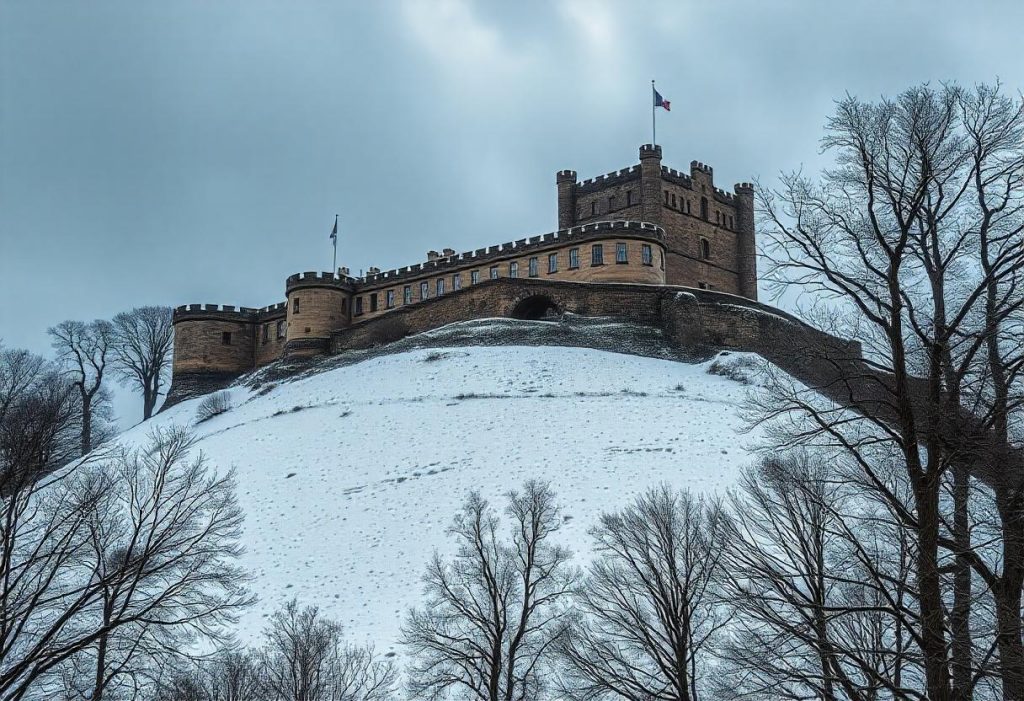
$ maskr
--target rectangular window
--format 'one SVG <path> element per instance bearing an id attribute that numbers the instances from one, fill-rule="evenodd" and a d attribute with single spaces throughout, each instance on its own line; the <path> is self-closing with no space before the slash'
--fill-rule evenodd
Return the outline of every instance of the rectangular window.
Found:
<path id="1" fill-rule="evenodd" d="M 262 325 L 262 343 L 266 344 L 269 340 L 269 328 L 270 330 L 269 324 Z"/>
<path id="2" fill-rule="evenodd" d="M 652 249 L 650 244 L 642 244 L 641 250 L 642 254 L 642 261 L 643 265 L 649 266 L 653 265 Z"/>
<path id="3" fill-rule="evenodd" d="M 627 189 L 626 194 L 626 205 L 627 207 L 632 205 L 632 191 Z"/>
<path id="4" fill-rule="evenodd" d="M 579 248 L 573 248 L 569 250 L 569 269 L 579 269 Z"/>
<path id="5" fill-rule="evenodd" d="M 548 274 L 557 272 L 558 268 L 558 253 L 550 253 L 548 256 Z"/>
<path id="6" fill-rule="evenodd" d="M 427 299 L 429 295 L 429 283 L 425 281 L 420 283 L 420 300 L 422 301 Z"/>
<path id="7" fill-rule="evenodd" d="M 690 200 L 687 199 L 685 205 L 686 203 L 686 213 L 689 214 L 691 213 L 691 204 Z"/>
<path id="8" fill-rule="evenodd" d="M 471 280 L 471 284 L 474 285 L 479 283 L 479 270 L 475 270 L 470 272 Z"/>
<path id="9" fill-rule="evenodd" d="M 489 273 L 490 279 L 498 279 L 499 275 L 499 266 L 490 266 Z"/>
<path id="10" fill-rule="evenodd" d="M 627 255 L 627 244 L 623 242 L 616 243 L 616 264 L 624 264 L 628 262 Z"/>
<path id="11" fill-rule="evenodd" d="M 530 257 L 528 263 L 528 267 L 529 277 L 534 277 L 538 276 L 538 257 Z"/>
<path id="12" fill-rule="evenodd" d="M 277 338 L 281 339 L 285 338 L 286 334 L 285 332 L 286 328 L 286 321 L 277 321 Z"/>
<path id="13" fill-rule="evenodd" d="M 300 310 L 300 300 L 297 296 L 293 301 L 293 314 L 298 314 Z"/>
<path id="14" fill-rule="evenodd" d="M 615 197 L 611 195 L 608 199 L 608 211 L 610 212 L 614 211 L 615 207 Z"/>
<path id="15" fill-rule="evenodd" d="M 597 202 L 596 200 L 591 203 L 591 216 L 593 216 L 597 215 Z"/>
<path id="16" fill-rule="evenodd" d="M 670 198 L 669 191 L 665 190 L 664 193 L 664 198 L 665 206 L 669 205 Z"/>
<path id="17" fill-rule="evenodd" d="M 518 277 L 518 262 L 511 262 L 509 265 L 509 277 L 514 278 Z"/>
<path id="18" fill-rule="evenodd" d="M 734 227 L 734 223 L 733 216 L 730 215 L 728 219 L 728 227 L 731 231 Z"/>
<path id="19" fill-rule="evenodd" d="M 403 304 L 407 305 L 412 303 L 412 289 L 410 285 L 406 285 L 403 289 Z"/>
<path id="20" fill-rule="evenodd" d="M 222 332 L 222 345 L 232 345 L 232 332 Z"/>
<path id="21" fill-rule="evenodd" d="M 386 308 L 390 309 L 395 307 L 395 290 L 386 290 Z"/>
<path id="22" fill-rule="evenodd" d="M 671 206 L 672 208 L 676 208 L 677 204 L 677 199 L 675 194 L 674 192 L 671 196 Z"/>
<path id="23" fill-rule="evenodd" d="M 456 273 L 453 277 L 453 290 L 460 290 L 462 285 L 461 273 Z"/>
<path id="24" fill-rule="evenodd" d="M 363 315 L 363 298 L 358 296 L 355 300 L 355 315 Z"/>
<path id="25" fill-rule="evenodd" d="M 378 294 L 373 292 L 370 296 L 370 311 L 375 313 L 378 309 Z"/>
<path id="26" fill-rule="evenodd" d="M 592 247 L 592 266 L 603 265 L 603 244 L 594 244 Z"/>
<path id="27" fill-rule="evenodd" d="M 440 278 L 436 280 L 436 295 L 439 296 L 443 295 L 445 292 L 445 282 L 444 278 Z"/>

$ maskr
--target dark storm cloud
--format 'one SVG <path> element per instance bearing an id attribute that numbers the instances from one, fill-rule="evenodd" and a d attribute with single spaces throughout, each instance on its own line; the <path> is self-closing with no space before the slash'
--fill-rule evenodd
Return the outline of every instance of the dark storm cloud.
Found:
<path id="1" fill-rule="evenodd" d="M 329 229 L 335 213 L 341 213 L 340 262 L 356 269 L 417 263 L 428 248 L 468 249 L 554 229 L 554 171 L 568 166 L 586 177 L 634 163 L 638 145 L 649 140 L 649 80 L 653 77 L 674 108 L 658 122 L 667 165 L 685 169 L 692 158 L 712 164 L 721 186 L 819 162 L 818 141 L 831 101 L 847 92 L 873 98 L 925 80 L 1004 81 L 1012 91 L 1024 87 L 1017 35 L 1024 18 L 1022 3 L 647 2 L 585 0 L 509 3 L 464 0 L 356 2 L 203 2 L 43 3 L 0 0 L 0 334 L 6 344 L 46 351 L 45 327 L 62 319 L 104 317 L 140 303 L 214 302 L 261 305 L 282 300 L 286 274 L 330 266 Z"/>

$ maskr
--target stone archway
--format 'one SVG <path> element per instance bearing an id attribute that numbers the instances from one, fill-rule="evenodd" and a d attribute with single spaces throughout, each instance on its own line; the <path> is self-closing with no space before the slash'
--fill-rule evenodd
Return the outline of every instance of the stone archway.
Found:
<path id="1" fill-rule="evenodd" d="M 511 314 L 512 318 L 524 320 L 534 320 L 551 321 L 555 320 L 562 314 L 558 306 L 550 296 L 541 294 L 525 297 L 516 304 Z"/>

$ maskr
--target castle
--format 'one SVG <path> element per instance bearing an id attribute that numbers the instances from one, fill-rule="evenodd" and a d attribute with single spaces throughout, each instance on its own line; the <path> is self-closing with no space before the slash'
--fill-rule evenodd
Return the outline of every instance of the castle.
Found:
<path id="1" fill-rule="evenodd" d="M 714 186 L 712 167 L 693 160 L 688 175 L 662 165 L 662 147 L 649 144 L 639 147 L 639 164 L 581 182 L 571 169 L 556 173 L 558 231 L 463 253 L 448 249 L 428 252 L 426 262 L 388 271 L 370 268 L 363 277 L 351 277 L 346 267 L 334 272 L 305 272 L 287 277 L 283 302 L 260 308 L 193 304 L 177 307 L 174 312 L 175 334 L 172 387 L 167 404 L 223 385 L 242 374 L 283 357 L 299 358 L 381 343 L 459 320 L 497 316 L 534 319 L 559 311 L 625 317 L 647 323 L 663 323 L 664 311 L 653 293 L 681 288 L 757 302 L 753 188 L 748 182 L 735 185 L 732 194 Z"/>

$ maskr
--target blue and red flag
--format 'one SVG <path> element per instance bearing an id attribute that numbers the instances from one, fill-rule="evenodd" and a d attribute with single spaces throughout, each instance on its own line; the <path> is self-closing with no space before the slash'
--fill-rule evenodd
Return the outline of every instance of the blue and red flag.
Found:
<path id="1" fill-rule="evenodd" d="M 666 111 L 670 111 L 670 101 L 664 99 L 660 93 L 656 90 L 654 90 L 654 107 L 663 107 Z"/>

